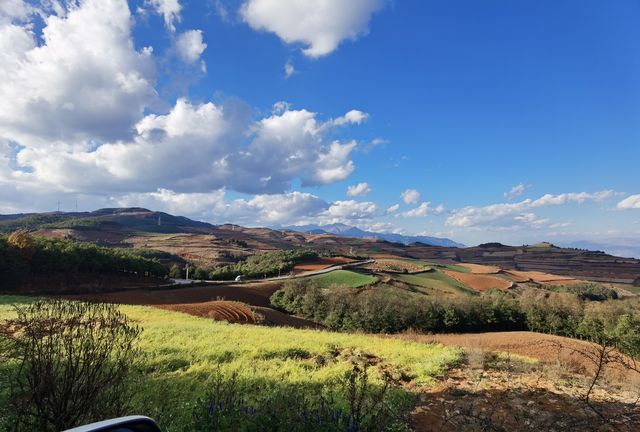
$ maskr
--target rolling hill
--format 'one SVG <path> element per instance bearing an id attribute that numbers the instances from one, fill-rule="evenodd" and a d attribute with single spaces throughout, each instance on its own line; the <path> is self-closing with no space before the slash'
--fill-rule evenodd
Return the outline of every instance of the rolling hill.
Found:
<path id="1" fill-rule="evenodd" d="M 640 284 L 640 260 L 613 256 L 600 251 L 557 247 L 553 245 L 509 246 L 496 243 L 488 243 L 473 247 L 466 247 L 446 239 L 441 239 L 444 243 L 451 242 L 454 246 L 428 244 L 425 238 L 415 237 L 401 241 L 394 237 L 383 238 L 347 225 L 319 226 L 307 226 L 309 232 L 304 232 L 303 228 L 289 229 L 251 228 L 228 224 L 215 225 L 165 213 L 136 207 L 100 209 L 92 212 L 71 212 L 35 213 L 0 216 L 0 232 L 9 232 L 21 228 L 26 228 L 46 237 L 63 237 L 115 247 L 154 249 L 174 254 L 198 266 L 209 267 L 236 262 L 244 257 L 271 250 L 306 248 L 347 255 L 374 256 L 389 255 L 442 262 L 460 262 L 493 265 L 506 269 L 544 272 L 612 283 Z"/>

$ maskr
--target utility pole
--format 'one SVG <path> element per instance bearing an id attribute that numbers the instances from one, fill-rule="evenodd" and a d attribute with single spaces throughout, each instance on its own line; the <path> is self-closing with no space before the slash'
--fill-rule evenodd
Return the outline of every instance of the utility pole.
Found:
<path id="1" fill-rule="evenodd" d="M 186 273 L 186 278 L 188 281 L 189 277 L 189 266 L 188 263 L 185 267 Z"/>
<path id="2" fill-rule="evenodd" d="M 60 202 L 58 199 L 57 204 L 57 212 L 60 212 Z"/>

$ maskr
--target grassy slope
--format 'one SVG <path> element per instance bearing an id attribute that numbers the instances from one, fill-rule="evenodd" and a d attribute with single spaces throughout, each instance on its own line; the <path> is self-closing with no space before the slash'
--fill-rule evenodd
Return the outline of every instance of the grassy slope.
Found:
<path id="1" fill-rule="evenodd" d="M 335 285 L 345 286 L 354 288 L 374 283 L 378 280 L 373 276 L 367 275 L 347 270 L 336 270 L 331 272 L 312 277 L 311 279 L 317 283 L 321 287 L 328 287 Z"/>
<path id="2" fill-rule="evenodd" d="M 240 380 L 257 381 L 276 386 L 297 385 L 313 385 L 333 380 L 341 376 L 348 368 L 348 364 L 339 358 L 319 367 L 312 356 L 325 355 L 331 351 L 350 349 L 375 355 L 392 365 L 402 368 L 418 384 L 429 385 L 435 376 L 442 373 L 448 364 L 458 359 L 460 351 L 439 345 L 431 345 L 359 335 L 344 334 L 319 331 L 228 324 L 148 307 L 136 306 L 122 306 L 122 310 L 144 328 L 141 344 L 147 354 L 143 366 L 144 377 L 137 387 L 139 391 L 133 403 L 136 413 L 153 416 L 162 421 L 168 431 L 180 431 L 190 424 L 191 412 L 194 402 L 206 392 L 213 374 L 218 370 L 224 373 L 238 372 Z M 12 316 L 11 304 L 29 301 L 20 297 L 0 296 L 0 320 Z M 0 399 L 7 396 L 0 393 Z"/>

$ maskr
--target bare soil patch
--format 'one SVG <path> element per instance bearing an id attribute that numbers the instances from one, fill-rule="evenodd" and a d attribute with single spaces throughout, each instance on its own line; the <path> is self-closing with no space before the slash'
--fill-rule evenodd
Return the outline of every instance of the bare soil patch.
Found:
<path id="1" fill-rule="evenodd" d="M 422 394 L 412 417 L 416 431 L 444 431 L 448 432 L 477 431 L 606 431 L 632 432 L 640 428 L 640 417 L 634 404 L 636 396 L 632 391 L 599 387 L 594 390 L 590 404 L 600 412 L 606 413 L 607 419 L 603 419 L 585 403 L 583 397 L 589 382 L 561 372 L 558 377 L 551 377 L 546 370 L 517 370 L 518 366 L 504 364 L 500 367 L 468 366 L 451 370 L 439 385 Z"/>
<path id="2" fill-rule="evenodd" d="M 500 289 L 507 289 L 513 287 L 513 282 L 500 278 L 488 275 L 467 273 L 463 273 L 447 270 L 441 270 L 447 275 L 455 279 L 459 282 L 477 291 L 482 292 L 493 288 Z"/>
<path id="3" fill-rule="evenodd" d="M 471 271 L 472 274 L 497 274 L 502 270 L 498 267 L 494 266 L 475 264 L 469 263 L 458 263 L 459 266 L 467 268 Z"/>

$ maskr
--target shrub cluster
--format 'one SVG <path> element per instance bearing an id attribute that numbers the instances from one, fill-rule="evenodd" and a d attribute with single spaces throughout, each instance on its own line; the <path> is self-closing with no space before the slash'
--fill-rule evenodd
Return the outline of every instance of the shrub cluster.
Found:
<path id="1" fill-rule="evenodd" d="M 142 329 L 134 324 L 113 305 L 57 300 L 40 300 L 25 306 L 16 306 L 16 318 L 0 322 L 0 359 L 7 361 L 10 378 L 8 407 L 3 407 L 6 413 L 0 420 L 9 430 L 22 431 L 58 431 L 110 417 L 122 416 L 127 412 L 131 395 L 130 373 L 138 363 L 142 353 L 136 344 Z"/>
<path id="2" fill-rule="evenodd" d="M 557 292 L 565 292 L 577 295 L 581 300 L 602 301 L 609 299 L 617 299 L 618 295 L 616 291 L 605 287 L 599 284 L 587 282 L 589 283 L 584 283 L 569 285 L 563 285 L 545 286 L 544 289 Z"/>
<path id="3" fill-rule="evenodd" d="M 468 332 L 528 330 L 599 341 L 606 339 L 622 351 L 632 355 L 640 355 L 640 303 L 636 300 L 613 300 L 598 302 L 584 301 L 576 294 L 551 292 L 530 288 L 519 294 L 495 290 L 488 291 L 479 296 L 450 299 L 426 296 L 389 286 L 385 286 L 359 291 L 347 288 L 336 287 L 326 290 L 318 287 L 308 280 L 289 281 L 271 296 L 271 304 L 284 311 L 302 316 L 339 331 L 364 331 L 372 333 L 395 333 L 411 329 L 423 332 Z"/>
<path id="4" fill-rule="evenodd" d="M 284 250 L 280 251 L 267 252 L 262 254 L 251 256 L 245 260 L 232 265 L 222 266 L 208 273 L 209 279 L 216 280 L 230 280 L 240 275 L 246 276 L 248 278 L 256 278 L 274 276 L 279 274 L 283 274 L 293 269 L 296 263 L 317 258 L 318 252 L 310 250 Z"/>
<path id="5" fill-rule="evenodd" d="M 394 333 L 412 329 L 429 332 L 447 332 L 492 331 L 524 329 L 526 319 L 512 295 L 499 291 L 494 291 L 484 296 L 455 299 L 437 299 L 387 286 L 357 292 L 350 288 L 335 287 L 327 291 L 306 280 L 287 281 L 281 289 L 275 292 L 271 298 L 271 303 L 277 308 L 300 315 L 320 323 L 334 330 L 347 331 L 364 331 L 374 333 Z"/>

